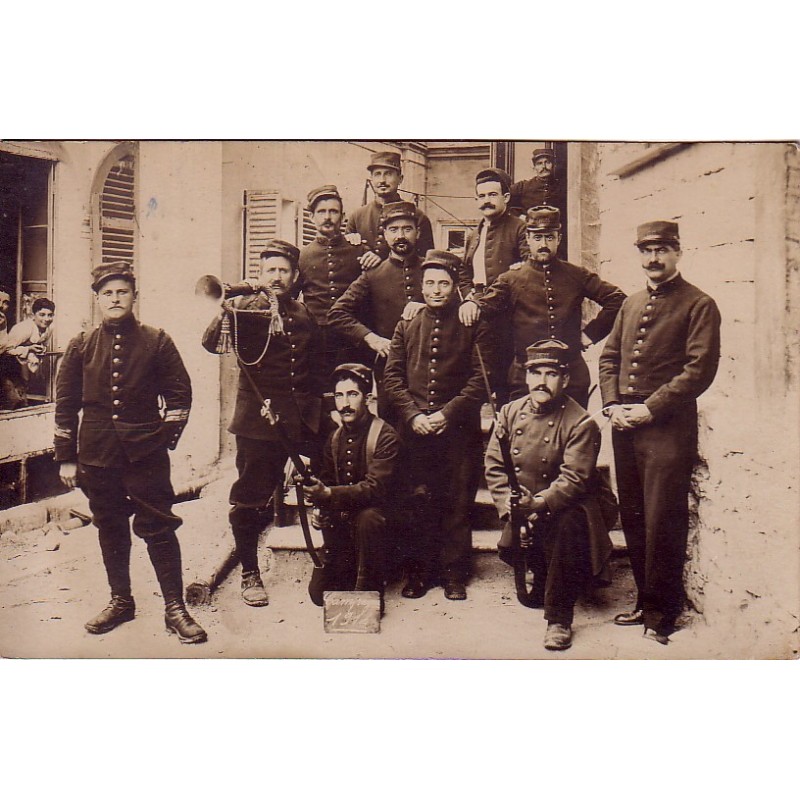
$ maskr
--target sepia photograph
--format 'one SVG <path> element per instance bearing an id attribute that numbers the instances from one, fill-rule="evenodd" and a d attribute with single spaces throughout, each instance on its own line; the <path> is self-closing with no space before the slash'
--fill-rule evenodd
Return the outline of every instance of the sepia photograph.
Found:
<path id="1" fill-rule="evenodd" d="M 0 148 L 0 655 L 8 659 L 228 659 L 705 660 L 797 658 L 800 607 L 798 464 L 800 154 L 794 142 L 513 140 L 4 140 Z"/>

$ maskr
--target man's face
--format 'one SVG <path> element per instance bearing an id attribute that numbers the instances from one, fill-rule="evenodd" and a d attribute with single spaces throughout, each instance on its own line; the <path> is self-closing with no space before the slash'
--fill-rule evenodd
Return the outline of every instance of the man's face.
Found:
<path id="1" fill-rule="evenodd" d="M 368 414 L 367 397 L 358 383 L 354 379 L 346 378 L 336 382 L 334 389 L 334 396 L 335 406 L 340 415 L 344 425 L 349 426 L 356 424 Z"/>
<path id="2" fill-rule="evenodd" d="M 402 180 L 402 176 L 400 172 L 395 169 L 380 167 L 370 170 L 370 182 L 374 192 L 378 197 L 382 198 L 393 195 L 397 190 Z"/>
<path id="3" fill-rule="evenodd" d="M 324 198 L 318 201 L 312 213 L 312 216 L 317 232 L 324 237 L 331 238 L 337 234 L 340 230 L 342 215 L 342 209 L 340 201 L 335 198 Z"/>
<path id="4" fill-rule="evenodd" d="M 666 282 L 677 273 L 677 266 L 682 254 L 680 248 L 669 244 L 655 242 L 651 244 L 644 244 L 639 247 L 643 268 L 649 281 L 655 285 Z"/>
<path id="5" fill-rule="evenodd" d="M 557 231 L 529 231 L 525 232 L 531 255 L 535 262 L 543 264 L 549 263 L 555 256 L 561 240 L 561 234 Z"/>
<path id="6" fill-rule="evenodd" d="M 261 285 L 274 291 L 276 295 L 283 296 L 289 292 L 297 276 L 297 272 L 293 267 L 291 261 L 283 256 L 271 255 L 261 259 L 261 269 L 259 279 Z"/>
<path id="7" fill-rule="evenodd" d="M 545 156 L 541 156 L 533 161 L 533 168 L 534 176 L 540 178 L 548 178 L 552 176 L 554 168 L 553 160 L 549 157 Z"/>
<path id="8" fill-rule="evenodd" d="M 132 316 L 136 293 L 133 287 L 127 280 L 114 278 L 107 281 L 101 285 L 96 294 L 97 301 L 104 321 L 118 322 Z"/>
<path id="9" fill-rule="evenodd" d="M 547 365 L 533 365 L 526 372 L 526 382 L 531 398 L 536 405 L 547 403 L 559 397 L 567 386 L 569 382 L 569 376 L 556 367 Z"/>
<path id="10" fill-rule="evenodd" d="M 454 290 L 454 283 L 452 278 L 446 270 L 434 268 L 426 268 L 422 277 L 422 295 L 427 306 L 432 309 L 437 309 L 445 306 L 449 302 Z"/>
<path id="11" fill-rule="evenodd" d="M 0 298 L 0 328 L 7 327 L 7 319 L 8 313 L 10 306 L 10 299 L 3 294 Z"/>
<path id="12" fill-rule="evenodd" d="M 404 257 L 408 256 L 414 252 L 418 236 L 418 232 L 416 221 L 410 219 L 400 218 L 398 219 L 392 219 L 384 228 L 384 237 L 390 249 L 398 255 Z"/>
<path id="13" fill-rule="evenodd" d="M 53 310 L 46 308 L 41 308 L 33 314 L 33 318 L 36 325 L 39 330 L 44 332 L 52 323 L 54 318 L 54 314 Z"/>
<path id="14" fill-rule="evenodd" d="M 504 193 L 500 182 L 491 181 L 481 183 L 476 186 L 476 198 L 479 210 L 488 221 L 500 216 L 505 212 L 507 205 L 510 200 L 510 193 Z"/>

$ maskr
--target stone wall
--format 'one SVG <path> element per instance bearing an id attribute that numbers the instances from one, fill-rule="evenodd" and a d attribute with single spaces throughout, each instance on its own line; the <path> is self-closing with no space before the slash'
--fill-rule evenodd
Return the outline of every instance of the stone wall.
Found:
<path id="1" fill-rule="evenodd" d="M 800 248 L 800 165 L 795 147 L 786 144 L 702 143 L 668 149 L 653 145 L 607 143 L 583 146 L 596 149 L 599 165 L 596 181 L 600 227 L 600 269 L 604 277 L 632 293 L 644 284 L 634 244 L 636 224 L 651 219 L 671 219 L 679 222 L 684 253 L 680 266 L 683 275 L 715 298 L 722 313 L 722 358 L 715 383 L 700 399 L 700 461 L 695 477 L 694 517 L 686 575 L 689 598 L 708 623 L 730 637 L 731 657 L 781 657 L 797 652 L 800 605 L 800 551 L 798 547 L 798 320 Z"/>

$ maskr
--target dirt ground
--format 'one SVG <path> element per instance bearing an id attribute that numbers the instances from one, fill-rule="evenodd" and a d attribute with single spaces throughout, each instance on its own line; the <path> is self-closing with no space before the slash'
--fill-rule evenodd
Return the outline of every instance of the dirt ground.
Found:
<path id="1" fill-rule="evenodd" d="M 446 601 L 440 588 L 434 588 L 421 600 L 407 600 L 400 596 L 401 583 L 390 584 L 379 634 L 324 633 L 321 609 L 311 604 L 306 591 L 312 563 L 305 552 L 270 549 L 270 536 L 261 551 L 270 603 L 266 608 L 249 608 L 240 600 L 238 570 L 214 593 L 211 605 L 191 609 L 209 635 L 207 644 L 183 645 L 164 631 L 162 599 L 142 541 L 133 539 L 132 578 L 137 608 L 136 619 L 103 636 L 89 635 L 82 624 L 105 606 L 108 593 L 94 527 L 89 525 L 66 534 L 52 526 L 23 533 L 6 533 L 0 540 L 0 655 L 9 658 L 286 658 L 455 659 L 672 659 L 733 657 L 716 646 L 701 618 L 688 618 L 689 624 L 665 646 L 643 639 L 640 627 L 624 628 L 611 624 L 614 614 L 633 605 L 634 586 L 626 558 L 614 560 L 614 583 L 577 607 L 572 649 L 558 653 L 547 651 L 541 646 L 546 624 L 540 611 L 523 608 L 514 597 L 512 572 L 491 552 L 477 553 L 468 601 Z M 205 576 L 226 548 L 226 506 L 213 494 L 175 507 L 185 522 L 179 532 L 184 556 L 185 582 Z"/>

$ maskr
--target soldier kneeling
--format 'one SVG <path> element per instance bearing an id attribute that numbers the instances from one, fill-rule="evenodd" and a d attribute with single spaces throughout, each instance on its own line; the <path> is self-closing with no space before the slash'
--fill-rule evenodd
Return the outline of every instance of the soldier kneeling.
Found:
<path id="1" fill-rule="evenodd" d="M 372 386 L 372 371 L 360 364 L 351 363 L 338 366 L 333 372 L 335 405 L 343 425 L 331 434 L 325 444 L 320 476 L 304 487 L 305 499 L 319 508 L 325 549 L 325 568 L 315 568 L 309 587 L 309 595 L 316 605 L 323 605 L 323 592 L 335 590 L 378 591 L 383 600 L 385 540 L 387 526 L 386 511 L 391 479 L 399 453 L 399 440 L 393 428 L 370 412 L 367 405 Z"/>
<path id="2" fill-rule="evenodd" d="M 502 408 L 485 456 L 486 479 L 494 502 L 506 526 L 500 544 L 501 558 L 503 547 L 511 545 L 510 503 L 511 491 L 498 437 L 507 437 L 513 470 L 521 490 L 520 506 L 529 523 L 532 537 L 528 550 L 536 573 L 535 583 L 543 587 L 544 616 L 548 623 L 543 646 L 551 650 L 563 650 L 571 647 L 574 606 L 581 590 L 592 577 L 598 578 L 605 570 L 611 547 L 608 531 L 616 515 L 616 506 L 613 496 L 595 468 L 601 443 L 599 429 L 584 409 L 564 393 L 569 381 L 570 347 L 557 340 L 541 340 L 526 349 L 526 381 L 529 393 Z"/>

